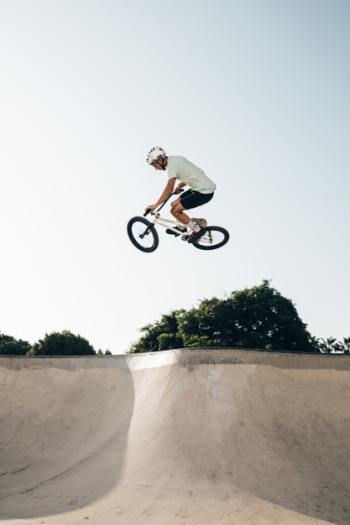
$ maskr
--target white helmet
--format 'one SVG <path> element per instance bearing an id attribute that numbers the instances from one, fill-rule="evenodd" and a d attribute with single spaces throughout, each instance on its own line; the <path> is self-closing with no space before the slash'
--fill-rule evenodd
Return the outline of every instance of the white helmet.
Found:
<path id="1" fill-rule="evenodd" d="M 153 147 L 149 152 L 146 159 L 148 164 L 151 165 L 161 158 L 165 158 L 166 154 L 165 150 L 163 148 L 159 147 Z"/>

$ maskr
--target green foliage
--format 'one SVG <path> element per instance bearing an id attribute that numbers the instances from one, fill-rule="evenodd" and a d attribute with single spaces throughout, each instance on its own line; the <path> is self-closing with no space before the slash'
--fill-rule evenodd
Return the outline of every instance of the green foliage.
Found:
<path id="1" fill-rule="evenodd" d="M 182 338 L 181 337 L 174 334 L 168 333 L 162 333 L 157 337 L 158 345 L 158 349 L 161 350 L 165 350 L 177 348 L 182 348 L 183 346 Z"/>
<path id="2" fill-rule="evenodd" d="M 139 330 L 144 334 L 137 342 L 132 345 L 128 353 L 137 353 L 152 352 L 177 348 L 183 348 L 183 340 L 179 332 L 179 321 L 185 310 L 175 310 L 166 315 L 162 315 L 160 320 L 153 324 L 149 324 Z"/>
<path id="3" fill-rule="evenodd" d="M 196 336 L 194 335 L 186 338 L 186 347 L 189 348 L 202 348 L 213 347 L 213 341 L 208 338 L 209 337 L 204 335 L 202 336 Z"/>
<path id="4" fill-rule="evenodd" d="M 64 331 L 61 333 L 54 332 L 50 334 L 46 334 L 44 339 L 34 344 L 27 355 L 61 355 L 59 356 L 68 355 L 96 355 L 94 348 L 90 345 L 88 341 L 79 335 L 76 336 L 69 331 Z"/>
<path id="5" fill-rule="evenodd" d="M 326 339 L 320 338 L 315 340 L 315 346 L 319 352 L 328 354 L 335 353 L 339 353 L 350 354 L 350 337 L 346 338 L 343 338 L 343 341 L 337 341 L 334 337 L 330 337 Z"/>
<path id="6" fill-rule="evenodd" d="M 20 339 L 16 340 L 14 337 L 3 334 L 0 331 L 0 355 L 16 355 L 18 356 L 27 354 L 31 347 L 29 343 Z"/>
<path id="7" fill-rule="evenodd" d="M 269 281 L 265 280 L 260 286 L 233 292 L 223 300 L 216 298 L 202 300 L 197 308 L 193 308 L 188 311 L 182 310 L 173 311 L 167 315 L 163 315 L 160 320 L 141 329 L 143 334 L 139 340 L 131 346 L 129 353 L 134 353 L 155 351 L 186 347 L 191 348 L 219 347 L 254 348 L 276 350 L 313 352 L 317 350 L 308 331 L 306 326 L 299 317 L 296 308 L 290 300 L 283 297 L 278 291 L 271 287 Z"/>
<path id="8" fill-rule="evenodd" d="M 348 338 L 343 338 L 343 340 L 344 352 L 350 354 L 350 337 L 346 337 Z"/>
<path id="9" fill-rule="evenodd" d="M 231 298 L 236 315 L 235 327 L 239 330 L 239 338 L 236 345 L 241 347 L 283 350 L 315 351 L 309 340 L 311 336 L 306 326 L 299 317 L 296 309 L 291 300 L 284 297 L 265 280 L 262 285 L 232 293 Z"/>
<path id="10" fill-rule="evenodd" d="M 107 349 L 104 353 L 103 350 L 99 349 L 97 353 L 97 355 L 112 355 L 112 352 L 109 350 Z"/>

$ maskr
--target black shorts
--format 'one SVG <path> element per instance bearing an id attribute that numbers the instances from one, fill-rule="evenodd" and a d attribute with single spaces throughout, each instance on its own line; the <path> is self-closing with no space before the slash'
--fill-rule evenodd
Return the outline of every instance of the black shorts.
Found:
<path id="1" fill-rule="evenodd" d="M 180 197 L 180 201 L 185 210 L 188 210 L 205 204 L 209 202 L 214 196 L 214 192 L 209 194 L 204 194 L 191 189 L 184 192 Z"/>

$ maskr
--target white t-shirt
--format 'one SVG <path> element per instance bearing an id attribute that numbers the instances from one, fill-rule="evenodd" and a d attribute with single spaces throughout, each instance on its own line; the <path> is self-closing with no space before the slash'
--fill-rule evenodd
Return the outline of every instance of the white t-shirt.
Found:
<path id="1" fill-rule="evenodd" d="M 169 156 L 166 170 L 168 175 L 168 179 L 176 178 L 187 185 L 194 190 L 204 194 L 209 194 L 215 192 L 216 186 L 212 180 L 207 177 L 203 170 L 199 168 L 182 156 Z"/>

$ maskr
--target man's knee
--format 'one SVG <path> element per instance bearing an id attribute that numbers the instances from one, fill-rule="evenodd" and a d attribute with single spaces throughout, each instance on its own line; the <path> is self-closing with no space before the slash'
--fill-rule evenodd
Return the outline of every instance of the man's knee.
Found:
<path id="1" fill-rule="evenodd" d="M 182 210 L 182 206 L 179 206 L 177 205 L 172 208 L 171 209 L 171 214 L 175 217 L 177 217 L 180 213 L 181 215 Z"/>

